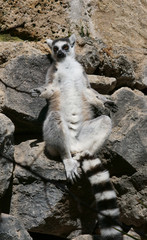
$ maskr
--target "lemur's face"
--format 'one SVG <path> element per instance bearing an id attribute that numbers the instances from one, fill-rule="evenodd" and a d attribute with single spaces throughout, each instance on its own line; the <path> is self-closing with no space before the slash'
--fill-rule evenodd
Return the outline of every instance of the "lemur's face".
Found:
<path id="1" fill-rule="evenodd" d="M 59 60 L 64 58 L 69 55 L 70 55 L 71 47 L 69 43 L 65 41 L 61 42 L 63 41 L 59 41 L 55 43 L 55 45 L 54 43 L 52 48 L 53 54 L 55 59 Z"/>
<path id="2" fill-rule="evenodd" d="M 74 57 L 74 49 L 75 39 L 75 35 L 70 36 L 72 37 L 62 39 L 54 40 L 55 41 L 48 39 L 47 42 L 52 51 L 53 58 L 57 61 L 61 61 L 66 58 L 64 57 L 70 56 Z"/>

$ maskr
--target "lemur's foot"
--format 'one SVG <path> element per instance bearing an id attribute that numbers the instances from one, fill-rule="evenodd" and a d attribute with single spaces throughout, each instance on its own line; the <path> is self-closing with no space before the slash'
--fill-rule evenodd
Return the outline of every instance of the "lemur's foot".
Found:
<path id="1" fill-rule="evenodd" d="M 80 161 L 87 159 L 93 159 L 93 156 L 91 152 L 87 150 L 76 154 L 74 158 L 75 160 Z"/>
<path id="2" fill-rule="evenodd" d="M 78 172 L 79 163 L 75 159 L 71 158 L 72 159 L 64 159 L 63 161 L 65 168 L 67 179 L 69 179 L 73 184 L 74 180 L 75 182 L 77 177 L 79 178 L 80 176 Z"/>

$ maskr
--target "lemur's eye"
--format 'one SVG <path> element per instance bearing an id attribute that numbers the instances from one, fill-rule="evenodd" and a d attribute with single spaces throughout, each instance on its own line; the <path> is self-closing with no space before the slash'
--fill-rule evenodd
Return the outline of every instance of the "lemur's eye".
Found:
<path id="1" fill-rule="evenodd" d="M 69 47 L 66 43 L 65 45 L 63 45 L 62 49 L 67 51 L 68 49 L 69 51 Z"/>
<path id="2" fill-rule="evenodd" d="M 54 45 L 53 50 L 55 53 L 58 51 L 58 47 L 56 46 L 55 47 Z"/>

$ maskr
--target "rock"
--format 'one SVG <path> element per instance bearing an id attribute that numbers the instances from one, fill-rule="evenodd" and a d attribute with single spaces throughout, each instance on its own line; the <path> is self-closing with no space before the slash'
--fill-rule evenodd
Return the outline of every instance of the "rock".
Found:
<path id="1" fill-rule="evenodd" d="M 147 189 L 145 184 L 143 184 L 142 189 L 138 190 L 132 180 L 136 178 L 135 174 L 134 173 L 131 177 L 125 176 L 125 175 L 119 178 L 120 179 L 114 177 L 113 182 L 116 189 L 119 194 L 119 203 L 121 210 L 121 221 L 127 225 L 130 226 L 134 226 L 141 229 L 139 231 L 145 234 L 144 230 L 144 226 L 146 226 L 147 222 L 146 203 L 147 205 L 146 197 L 147 199 Z M 141 170 L 139 168 L 137 172 L 141 174 Z M 137 182 L 137 177 L 136 180 Z"/>
<path id="2" fill-rule="evenodd" d="M 114 77 L 118 79 L 118 86 L 134 86 L 139 89 L 146 89 L 146 80 L 145 69 L 147 60 L 146 41 L 146 11 L 147 7 L 145 1 L 133 0 L 129 5 L 126 0 L 121 3 L 116 0 L 115 3 L 111 0 L 103 3 L 98 0 L 94 1 L 78 1 L 80 0 L 67 1 L 57 0 L 56 2 L 52 1 L 44 1 L 39 3 L 35 1 L 15 2 L 11 0 L 9 1 L 2 1 L 2 7 L 0 15 L 1 19 L 0 28 L 3 35 L 1 40 L 6 41 L 3 34 L 7 34 L 18 37 L 24 40 L 44 40 L 49 37 L 54 39 L 67 36 L 74 32 L 79 38 L 84 39 L 79 41 L 80 51 L 80 58 L 89 74 L 93 74 L 99 65 L 100 65 L 99 75 L 100 73 L 109 77 Z M 0 56 L 0 62 L 6 62 L 9 57 L 9 50 Z M 101 44 L 102 54 L 99 54 L 98 45 Z M 80 43 L 87 41 L 86 47 Z M 84 54 L 83 47 L 87 49 L 87 53 Z M 138 8 L 134 9 L 137 4 Z M 97 45 L 96 49 L 93 45 Z M 140 18 L 137 16 L 143 16 Z"/>
<path id="3" fill-rule="evenodd" d="M 40 42 L 33 42 L 17 41 L 19 42 L 11 41 L 6 42 L 8 41 L 1 42 L 0 40 L 0 60 L 1 68 L 6 66 L 10 60 L 15 58 L 19 56 L 25 55 L 30 56 L 34 54 L 35 55 L 40 55 L 49 53 L 49 49 L 47 45 Z"/>
<path id="4" fill-rule="evenodd" d="M 147 102 L 146 96 L 138 91 L 133 91 L 128 88 L 121 88 L 115 92 L 112 96 L 112 98 L 115 102 L 118 108 L 117 112 L 112 113 L 112 117 L 113 125 L 112 133 L 109 138 L 108 144 L 105 150 L 103 148 L 103 154 L 102 158 L 106 160 L 107 158 L 107 165 L 112 175 L 119 177 L 119 179 L 113 181 L 115 187 L 119 195 L 119 203 L 121 210 L 121 218 L 122 222 L 130 226 L 135 226 L 141 229 L 141 230 L 145 235 L 144 229 L 147 223 L 147 217 L 146 210 L 147 200 L 146 202 L 147 194 L 147 190 L 146 186 L 147 182 L 147 143 L 146 139 L 147 127 Z"/>
<path id="5" fill-rule="evenodd" d="M 68 25 L 69 27 L 69 20 L 66 13 L 69 5 L 68 1 L 64 1 L 50 2 L 47 1 L 38 3 L 31 0 L 32 1 L 26 0 L 28 1 L 15 3 L 13 1 L 9 2 L 3 2 L 3 8 L 1 11 L 1 32 L 19 36 L 22 39 L 36 40 L 41 39 L 45 37 L 53 35 L 55 39 L 55 37 L 63 35 L 69 35 Z M 13 8 L 13 10 L 10 14 L 10 8 Z"/>
<path id="6" fill-rule="evenodd" d="M 81 235 L 77 237 L 72 239 L 73 240 L 100 240 L 100 237 L 96 236 L 86 235 Z"/>
<path id="7" fill-rule="evenodd" d="M 133 229 L 132 229 L 128 232 L 129 236 L 125 235 L 124 236 L 124 240 L 131 240 L 135 238 L 135 239 L 140 240 L 141 240 L 140 236 L 139 235 L 135 233 Z"/>
<path id="8" fill-rule="evenodd" d="M 109 139 L 111 144 L 111 151 L 116 154 L 117 157 L 122 159 L 122 165 L 119 166 L 123 168 L 124 161 L 128 163 L 128 167 L 131 166 L 133 171 L 138 171 L 138 167 L 139 168 L 146 165 L 147 151 L 147 143 L 146 139 L 147 127 L 147 97 L 143 95 L 139 95 L 137 91 L 133 91 L 128 88 L 121 88 L 112 95 L 112 98 L 118 107 L 118 111 L 112 114 L 113 130 L 111 135 Z"/>
<path id="9" fill-rule="evenodd" d="M 5 104 L 3 107 L 3 111 L 6 115 L 12 119 L 16 126 L 16 132 L 36 132 L 38 127 L 38 131 L 40 131 L 41 126 L 39 126 L 43 121 L 43 117 L 42 110 L 46 104 L 44 99 L 36 98 L 32 98 L 29 91 L 33 88 L 38 87 L 43 85 L 45 81 L 45 76 L 48 68 L 50 64 L 50 60 L 47 55 L 22 55 L 15 58 L 10 61 L 5 67 L 2 72 L 1 81 L 3 85 L 7 86 L 6 90 L 6 99 Z"/>
<path id="10" fill-rule="evenodd" d="M 90 46 L 86 45 L 85 48 L 86 46 L 86 51 L 81 53 L 77 55 L 77 59 L 83 66 L 87 74 L 93 74 L 96 70 L 98 67 L 100 63 L 99 55 L 99 51 L 98 51 L 97 47 L 94 46 Z"/>
<path id="11" fill-rule="evenodd" d="M 12 179 L 13 169 L 13 159 L 14 151 L 13 140 L 14 126 L 10 119 L 9 119 L 4 115 L 1 112 L 0 115 L 0 199 L 4 196 L 9 187 L 10 183 Z M 3 208 L 3 202 L 1 202 L 1 208 Z M 6 202 L 5 203 L 6 205 Z"/>
<path id="12" fill-rule="evenodd" d="M 4 90 L 3 92 L 0 88 L 0 113 L 5 105 L 5 95 Z"/>
<path id="13" fill-rule="evenodd" d="M 13 184 L 14 184 L 12 196 L 11 207 L 11 214 L 18 217 L 18 219 L 23 220 L 25 228 L 29 230 L 35 228 L 38 232 L 40 228 L 42 233 L 46 225 L 46 232 L 43 233 L 48 233 L 53 229 L 52 231 L 55 231 L 56 225 L 53 215 L 53 209 L 62 198 L 63 196 L 62 190 L 59 189 L 51 183 L 47 183 L 43 181 L 45 179 L 43 177 L 60 181 L 65 180 L 65 176 L 63 170 L 62 163 L 57 163 L 56 167 L 53 162 L 48 160 L 43 154 L 44 148 L 44 144 L 39 144 L 36 140 L 32 141 L 23 142 L 15 148 L 15 161 L 25 166 L 30 166 L 32 170 L 39 174 L 39 176 L 42 176 L 43 180 L 36 176 L 26 169 L 16 165 L 14 172 L 14 177 Z M 47 229 L 47 219 L 52 218 L 52 224 Z M 51 198 L 48 196 L 52 196 Z"/>
<path id="14" fill-rule="evenodd" d="M 0 221 L 0 239 L 3 240 L 9 240 L 7 239 L 14 240 L 30 240 L 32 239 L 29 235 L 27 231 L 25 229 L 22 223 L 19 221 L 13 216 L 5 214 L 1 214 Z"/>
<path id="15" fill-rule="evenodd" d="M 93 88 L 97 91 L 102 94 L 108 94 L 114 90 L 116 86 L 116 79 L 114 78 L 110 78 L 102 76 L 92 75 L 88 75 L 89 80 L 92 87 Z"/>
<path id="16" fill-rule="evenodd" d="M 113 130 L 107 145 L 101 152 L 101 156 L 104 162 L 108 167 L 113 178 L 114 185 L 118 193 L 121 210 L 121 219 L 125 224 L 135 226 L 136 231 L 145 233 L 147 221 L 146 212 L 146 171 L 147 143 L 146 144 L 147 112 L 146 96 L 139 91 L 126 88 L 118 89 L 125 86 L 140 90 L 146 94 L 147 90 L 147 58 L 146 41 L 147 35 L 146 20 L 147 4 L 145 0 L 120 1 L 116 0 L 94 1 L 67 0 L 45 1 L 2 1 L 0 15 L 1 22 L 0 27 L 0 52 L 0 62 L 1 66 L 0 77 L 0 111 L 14 122 L 16 128 L 14 141 L 18 144 L 25 139 L 34 139 L 34 133 L 39 140 L 41 136 L 41 127 L 46 111 L 44 100 L 31 98 L 29 92 L 31 88 L 38 87 L 44 83 L 46 71 L 51 62 L 48 56 L 48 50 L 42 42 L 47 38 L 53 38 L 64 37 L 74 32 L 77 36 L 77 57 L 84 67 L 87 73 L 96 75 L 91 80 L 98 79 L 98 83 L 92 82 L 92 86 L 103 94 L 110 94 L 114 92 L 112 96 L 118 107 L 118 111 L 112 112 Z M 65 177 L 62 163 L 46 158 L 45 153 L 40 153 L 42 144 L 34 146 L 31 140 L 16 146 L 15 157 L 17 161 L 14 171 L 14 177 L 12 182 L 13 165 L 2 159 L 0 168 L 2 172 L 0 176 L 2 185 L 0 190 L 2 206 L 8 213 L 10 206 L 4 207 L 4 197 L 11 203 L 11 211 L 19 220 L 24 222 L 26 229 L 36 232 L 40 232 L 68 237 L 74 237 L 84 232 L 91 234 L 95 221 L 95 216 L 91 215 L 91 210 L 88 214 L 86 209 L 80 213 L 83 206 L 69 197 L 70 192 L 66 195 L 63 190 L 66 186 Z M 72 188 L 74 195 L 85 201 L 85 196 L 91 196 L 88 192 L 87 182 L 83 180 L 82 184 Z M 8 149 L 10 145 L 4 145 L 6 135 L 3 130 L 10 127 L 4 126 L 5 115 L 0 115 L 2 120 L 0 140 L 9 157 L 13 158 L 13 150 Z M 46 178 L 41 178 L 21 166 L 22 163 L 41 175 Z M 83 194 L 77 192 L 84 188 Z M 33 161 L 36 154 L 40 156 Z M 51 182 L 45 183 L 48 177 Z M 92 202 L 90 197 L 88 207 Z"/>
<path id="17" fill-rule="evenodd" d="M 14 172 L 13 187 L 10 212 L 12 216 L 16 216 L 21 222 L 22 220 L 26 229 L 32 232 L 37 232 L 65 237 L 66 236 L 76 236 L 82 233 L 80 229 L 86 233 L 88 232 L 92 232 L 96 219 L 96 215 L 90 208 L 79 203 L 82 201 L 88 206 L 93 202 L 93 196 L 91 193 L 91 188 L 85 179 L 80 181 L 75 186 L 71 187 L 66 185 L 67 183 L 64 168 L 62 162 L 47 158 L 44 153 L 44 143 L 39 143 L 35 140 L 31 140 L 29 141 L 23 142 L 15 147 L 15 160 L 17 163 Z M 86 188 L 86 192 L 82 191 Z"/>
<path id="18" fill-rule="evenodd" d="M 101 56 L 102 54 L 101 61 L 97 70 L 97 74 L 100 75 L 104 75 L 104 76 L 116 78 L 117 82 L 116 87 L 126 86 L 131 87 L 134 85 L 135 80 L 135 76 L 134 67 L 132 61 L 128 60 L 128 58 L 127 57 L 123 55 L 119 56 L 116 58 L 111 58 L 109 55 L 105 54 L 104 50 L 102 50 Z"/>

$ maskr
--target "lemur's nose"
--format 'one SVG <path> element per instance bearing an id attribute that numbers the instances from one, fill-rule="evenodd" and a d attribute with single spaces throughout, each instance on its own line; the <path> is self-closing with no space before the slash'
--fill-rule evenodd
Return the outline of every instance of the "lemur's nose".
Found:
<path id="1" fill-rule="evenodd" d="M 57 57 L 60 58 L 65 57 L 65 54 L 61 51 L 63 50 L 59 50 L 57 54 Z"/>

